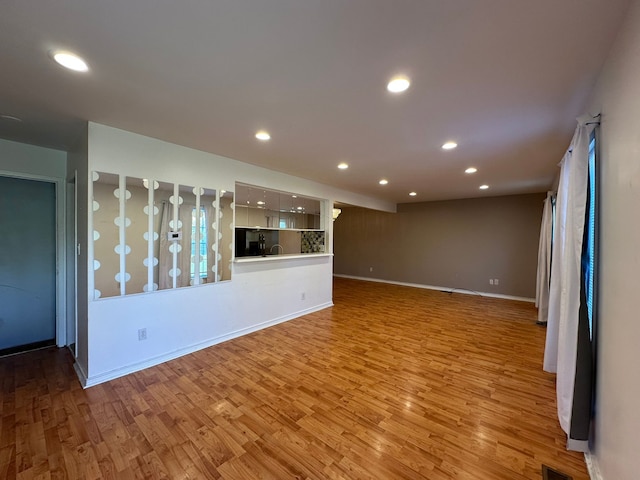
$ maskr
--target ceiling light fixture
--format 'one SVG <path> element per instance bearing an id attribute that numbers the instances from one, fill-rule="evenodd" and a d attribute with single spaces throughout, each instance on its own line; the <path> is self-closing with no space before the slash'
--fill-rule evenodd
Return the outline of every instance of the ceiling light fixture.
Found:
<path id="1" fill-rule="evenodd" d="M 339 169 L 344 170 L 349 168 L 349 165 L 346 163 L 343 162 L 338 165 L 338 167 Z"/>
<path id="2" fill-rule="evenodd" d="M 386 185 L 388 184 L 388 180 L 384 179 L 381 179 L 379 182 L 380 185 Z"/>
<path id="3" fill-rule="evenodd" d="M 473 167 L 470 167 L 465 170 L 465 173 L 470 174 L 476 173 L 477 172 L 477 168 Z"/>
<path id="4" fill-rule="evenodd" d="M 479 189 L 484 190 L 488 189 L 489 187 L 488 185 L 484 184 L 485 185 L 481 185 L 479 188 Z"/>
<path id="5" fill-rule="evenodd" d="M 260 205 L 265 205 L 265 202 L 263 201 L 258 201 L 257 204 Z"/>
<path id="6" fill-rule="evenodd" d="M 442 149 L 446 150 L 450 150 L 454 149 L 458 146 L 456 142 L 450 141 L 442 145 Z"/>
<path id="7" fill-rule="evenodd" d="M 263 130 L 259 131 L 255 134 L 255 136 L 256 138 L 262 141 L 267 141 L 271 139 L 271 137 L 269 133 Z"/>
<path id="8" fill-rule="evenodd" d="M 82 58 L 75 54 L 71 52 L 65 51 L 52 51 L 51 56 L 55 62 L 64 67 L 71 70 L 79 72 L 87 72 L 89 68 L 86 62 Z"/>
<path id="9" fill-rule="evenodd" d="M 410 196 L 414 197 L 415 196 L 418 194 L 415 192 L 410 192 L 409 195 Z"/>
<path id="10" fill-rule="evenodd" d="M 392 93 L 400 93 L 405 91 L 409 88 L 410 84 L 409 79 L 405 76 L 399 75 L 392 78 L 389 82 L 387 86 L 387 90 Z"/>

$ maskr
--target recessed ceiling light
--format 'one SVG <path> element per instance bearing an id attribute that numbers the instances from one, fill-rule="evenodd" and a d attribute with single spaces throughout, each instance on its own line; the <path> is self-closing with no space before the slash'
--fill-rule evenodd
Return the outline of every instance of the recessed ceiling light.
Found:
<path id="1" fill-rule="evenodd" d="M 477 172 L 477 168 L 473 167 L 470 167 L 465 170 L 465 173 L 470 174 L 476 173 Z"/>
<path id="2" fill-rule="evenodd" d="M 260 205 L 265 205 L 265 202 L 263 201 L 258 201 L 257 204 Z"/>
<path id="3" fill-rule="evenodd" d="M 1 119 L 18 122 L 22 122 L 22 119 L 19 118 L 12 115 L 4 114 L 0 116 Z"/>
<path id="4" fill-rule="evenodd" d="M 51 57 L 60 65 L 68 69 L 79 72 L 87 72 L 89 68 L 86 62 L 82 58 L 75 54 L 71 52 L 65 51 L 51 51 Z"/>
<path id="5" fill-rule="evenodd" d="M 488 189 L 489 187 L 488 185 L 484 184 L 485 185 L 481 185 L 479 188 L 479 189 L 484 190 Z"/>
<path id="6" fill-rule="evenodd" d="M 349 165 L 346 163 L 343 162 L 338 165 L 338 167 L 339 169 L 344 170 L 349 168 Z"/>
<path id="7" fill-rule="evenodd" d="M 458 146 L 456 142 L 450 141 L 442 145 L 442 149 L 449 150 L 455 149 Z"/>
<path id="8" fill-rule="evenodd" d="M 267 141 L 271 139 L 271 137 L 269 133 L 263 130 L 259 131 L 255 134 L 255 136 L 256 138 L 262 141 Z"/>
<path id="9" fill-rule="evenodd" d="M 387 86 L 387 91 L 394 93 L 398 93 L 406 91 L 410 87 L 410 83 L 409 79 L 405 76 L 400 75 L 392 78 L 389 82 Z"/>
<path id="10" fill-rule="evenodd" d="M 386 185 L 388 184 L 388 180 L 384 179 L 381 179 L 379 182 L 380 185 Z"/>
<path id="11" fill-rule="evenodd" d="M 410 191 L 409 196 L 413 196 L 412 197 L 417 195 L 417 193 L 415 192 L 411 192 Z"/>

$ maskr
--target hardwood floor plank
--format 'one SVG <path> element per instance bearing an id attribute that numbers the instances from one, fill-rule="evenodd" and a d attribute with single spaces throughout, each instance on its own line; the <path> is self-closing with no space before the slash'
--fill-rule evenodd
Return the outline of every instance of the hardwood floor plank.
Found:
<path id="1" fill-rule="evenodd" d="M 86 390 L 79 387 L 68 351 L 53 348 L 0 359 L 0 479 L 193 479 L 236 480 L 259 479 L 319 479 L 540 480 L 542 462 L 571 474 L 575 480 L 589 480 L 582 455 L 564 450 L 565 438 L 556 417 L 554 376 L 541 371 L 545 331 L 535 324 L 536 312 L 532 304 L 336 278 L 333 307 L 168 362 Z"/>

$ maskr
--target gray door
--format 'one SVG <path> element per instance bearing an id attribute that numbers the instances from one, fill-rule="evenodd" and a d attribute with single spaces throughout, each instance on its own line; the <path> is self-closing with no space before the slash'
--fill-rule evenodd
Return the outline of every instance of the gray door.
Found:
<path id="1" fill-rule="evenodd" d="M 0 176 L 0 260 L 0 354 L 55 343 L 56 311 L 56 215 L 55 187 L 53 183 L 4 177 Z"/>

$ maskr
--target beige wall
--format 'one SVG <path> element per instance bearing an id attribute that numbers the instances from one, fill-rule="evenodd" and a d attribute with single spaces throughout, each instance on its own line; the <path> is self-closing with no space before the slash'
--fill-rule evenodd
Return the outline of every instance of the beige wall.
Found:
<path id="1" fill-rule="evenodd" d="M 595 441 L 592 449 L 603 480 L 634 480 L 640 478 L 640 323 L 638 311 L 638 273 L 640 269 L 640 217 L 637 210 L 640 205 L 640 1 L 633 0 L 619 36 L 604 66 L 589 113 L 602 113 L 601 127 L 598 133 L 600 178 L 600 234 L 598 290 L 597 337 L 598 350 Z"/>
<path id="2" fill-rule="evenodd" d="M 148 204 L 148 190 L 142 186 L 136 186 L 136 183 L 142 183 L 141 179 L 129 178 L 127 180 L 126 188 L 131 193 L 131 197 L 126 200 L 125 207 L 125 216 L 131 220 L 131 224 L 125 229 L 125 243 L 131 248 L 131 252 L 126 256 L 126 271 L 131 277 L 125 287 L 127 294 L 138 293 L 144 292 L 144 288 L 148 281 L 148 268 L 143 264 L 148 254 L 148 241 L 143 238 L 148 229 L 148 217 L 143 210 Z"/>
<path id="3" fill-rule="evenodd" d="M 535 297 L 535 287 L 539 234 L 543 203 L 546 194 L 537 194 L 406 204 L 398 204 L 398 214 L 387 213 L 359 208 L 343 208 L 342 213 L 334 223 L 334 273 L 394 281 L 461 289 L 531 298 Z M 489 284 L 490 278 L 499 279 L 499 286 Z"/>
<path id="4" fill-rule="evenodd" d="M 224 196 L 220 198 L 219 227 L 221 236 L 219 242 L 219 258 L 218 273 L 220 281 L 230 280 L 232 272 L 233 248 L 233 210 L 231 205 L 234 201 L 229 193 L 228 196 Z"/>
<path id="5" fill-rule="evenodd" d="M 301 232 L 297 231 L 279 231 L 279 243 L 283 248 L 281 253 L 288 254 L 299 254 L 301 251 Z"/>
<path id="6" fill-rule="evenodd" d="M 119 243 L 119 227 L 113 222 L 119 215 L 119 201 L 114 194 L 114 190 L 118 188 L 117 179 L 115 184 L 106 184 L 94 182 L 93 187 L 93 199 L 100 207 L 93 212 L 93 223 L 94 231 L 98 232 L 99 236 L 94 242 L 94 257 L 99 263 L 99 267 L 95 272 L 95 288 L 100 291 L 101 298 L 116 296 L 120 295 L 120 283 L 116 281 L 115 277 L 120 271 L 120 256 L 114 250 Z"/>

